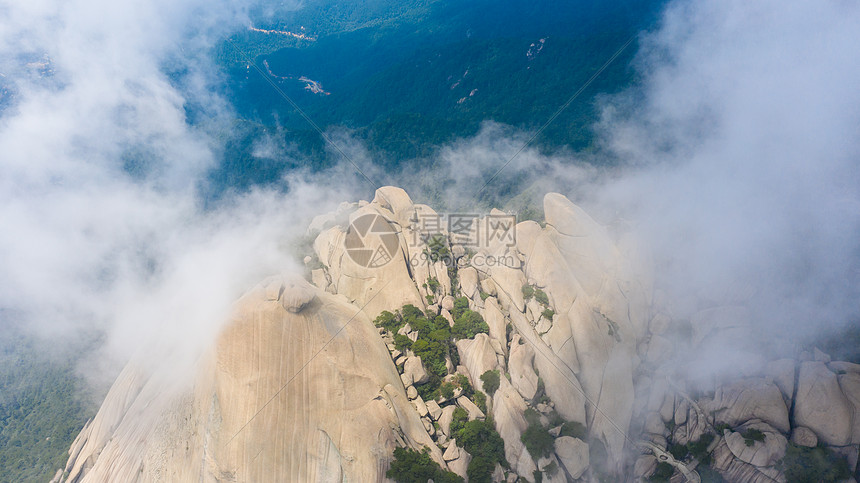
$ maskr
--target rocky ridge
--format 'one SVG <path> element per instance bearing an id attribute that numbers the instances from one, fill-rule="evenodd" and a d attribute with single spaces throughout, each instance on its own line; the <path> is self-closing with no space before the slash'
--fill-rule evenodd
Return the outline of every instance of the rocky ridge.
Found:
<path id="1" fill-rule="evenodd" d="M 138 372 L 132 362 L 115 383 L 97 416 L 84 429 L 73 446 L 61 481 L 383 481 L 395 447 L 426 448 L 435 463 L 466 478 L 473 456 L 457 443 L 451 424 L 458 407 L 471 419 L 490 420 L 504 442 L 505 465 L 496 465 L 493 481 L 578 481 L 655 479 L 700 481 L 702 473 L 717 473 L 729 481 L 785 481 L 795 456 L 816 447 L 846 464 L 845 480 L 856 477 L 860 426 L 860 365 L 832 361 L 820 351 L 803 352 L 794 359 L 763 361 L 758 371 L 704 386 L 680 379 L 662 366 L 684 345 L 694 347 L 711 337 L 744 338 L 748 317 L 743 306 L 711 307 L 686 320 L 676 320 L 628 241 L 611 233 L 562 195 L 549 193 L 544 200 L 545 223 L 518 222 L 515 242 L 492 241 L 475 249 L 444 230 L 429 238 L 414 227 L 415 216 L 436 214 L 430 207 L 414 203 L 401 188 L 384 187 L 371 202 L 343 203 L 337 212 L 319 216 L 310 224 L 314 253 L 306 259 L 309 282 L 279 276 L 265 281 L 238 300 L 235 316 L 201 366 L 193 390 L 166 387 L 164 381 Z M 417 331 L 407 325 L 393 332 L 372 323 L 380 314 L 410 305 L 429 315 L 444 317 L 453 328 L 458 299 L 482 317 L 487 331 L 454 341 L 456 354 L 447 358 L 444 381 L 466 378 L 475 395 L 468 395 L 461 383 L 450 398 L 425 391 L 433 370 L 411 350 L 397 349 L 397 335 L 417 341 Z M 350 258 L 345 241 L 351 222 L 368 213 L 388 219 L 398 235 L 398 253 L 385 265 L 371 269 Z M 534 456 L 526 443 L 533 433 L 549 433 L 552 444 L 547 453 Z M 488 392 L 480 376 L 499 370 L 499 388 Z M 491 216 L 474 221 L 472 233 L 488 233 Z M 478 393 L 488 396 L 481 409 Z"/>

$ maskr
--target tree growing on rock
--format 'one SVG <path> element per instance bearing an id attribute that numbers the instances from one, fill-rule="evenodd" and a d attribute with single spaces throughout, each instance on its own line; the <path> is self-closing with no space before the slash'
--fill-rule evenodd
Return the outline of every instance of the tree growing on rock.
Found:
<path id="1" fill-rule="evenodd" d="M 483 383 L 483 387 L 485 392 L 491 397 L 493 396 L 496 391 L 499 387 L 500 383 L 500 370 L 488 370 L 481 375 L 480 378 Z"/>

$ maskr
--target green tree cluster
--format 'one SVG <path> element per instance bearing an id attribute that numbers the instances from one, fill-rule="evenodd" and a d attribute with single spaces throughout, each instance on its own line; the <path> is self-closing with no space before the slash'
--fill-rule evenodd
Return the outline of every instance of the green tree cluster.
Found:
<path id="1" fill-rule="evenodd" d="M 456 435 L 458 445 L 462 446 L 473 458 L 468 467 L 467 474 L 470 482 L 477 483 L 490 483 L 492 473 L 497 462 L 506 468 L 508 464 L 504 454 L 504 443 L 501 437 L 495 429 L 491 417 L 484 420 L 475 420 L 466 422 Z"/>
<path id="2" fill-rule="evenodd" d="M 796 445 L 790 442 L 787 448 L 785 457 L 778 466 L 785 474 L 787 481 L 794 483 L 812 483 L 837 481 L 849 479 L 851 474 L 847 459 L 830 449 L 820 445 L 812 448 Z"/>
<path id="3" fill-rule="evenodd" d="M 455 301 L 452 313 L 455 322 L 451 330 L 453 337 L 459 339 L 469 339 L 473 338 L 479 333 L 489 333 L 489 328 L 482 316 L 478 313 L 469 309 L 468 300 L 466 297 L 458 297 Z"/>
<path id="4" fill-rule="evenodd" d="M 429 480 L 440 483 L 463 483 L 463 478 L 452 472 L 443 470 L 429 455 L 427 448 L 420 452 L 409 448 L 398 447 L 394 451 L 394 458 L 389 469 L 386 473 L 387 477 L 399 483 L 427 482 Z"/>
<path id="5" fill-rule="evenodd" d="M 488 370 L 483 373 L 480 378 L 483 383 L 483 389 L 491 398 L 499 387 L 500 383 L 500 374 L 499 370 Z"/>

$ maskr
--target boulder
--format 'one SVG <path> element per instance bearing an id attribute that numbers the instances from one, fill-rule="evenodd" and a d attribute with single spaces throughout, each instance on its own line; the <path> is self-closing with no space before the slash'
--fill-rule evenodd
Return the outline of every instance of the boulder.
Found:
<path id="1" fill-rule="evenodd" d="M 843 374 L 837 376 L 840 388 L 853 407 L 853 418 L 851 443 L 856 444 L 860 443 L 860 373 L 851 372 Z"/>
<path id="2" fill-rule="evenodd" d="M 175 383 L 179 375 L 175 364 L 167 363 L 162 368 L 133 359 L 114 384 L 94 420 L 83 429 L 68 463 L 68 481 L 202 481 L 220 476 L 227 467 L 235 481 L 382 481 L 394 446 L 429 447 L 431 459 L 444 466 L 444 460 L 408 399 L 390 355 L 368 315 L 343 299 L 314 288 L 289 291 L 287 307 L 301 309 L 295 312 L 269 300 L 265 286 L 257 286 L 234 303 L 234 314 L 208 350 L 188 372 L 193 376 L 186 384 Z M 286 376 L 300 374 L 285 386 Z M 326 342 L 326 350 L 313 357 Z M 252 456 L 256 464 L 246 464 Z"/>
<path id="3" fill-rule="evenodd" d="M 818 443 L 818 439 L 814 432 L 808 428 L 800 426 L 796 426 L 791 433 L 791 442 L 799 446 L 811 447 L 816 447 Z"/>
<path id="4" fill-rule="evenodd" d="M 410 384 L 420 385 L 425 383 L 429 380 L 429 376 L 419 356 L 410 355 L 406 359 L 404 363 L 403 375 Z"/>
<path id="5" fill-rule="evenodd" d="M 787 441 L 785 437 L 772 427 L 759 421 L 751 421 L 724 435 L 726 444 L 734 456 L 742 461 L 758 467 L 765 467 L 774 465 L 785 456 Z M 764 442 L 754 441 L 749 446 L 746 442 L 743 432 L 754 428 L 764 433 Z"/>
<path id="6" fill-rule="evenodd" d="M 729 448 L 724 437 L 711 453 L 712 467 L 719 472 L 726 481 L 734 482 L 767 483 L 785 483 L 786 480 L 783 474 L 775 467 L 759 467 L 745 462 L 735 456 Z"/>
<path id="7" fill-rule="evenodd" d="M 769 362 L 766 367 L 765 372 L 773 381 L 782 392 L 785 400 L 790 402 L 793 397 L 795 377 L 796 363 L 793 359 L 781 359 Z"/>
<path id="8" fill-rule="evenodd" d="M 533 349 L 522 341 L 519 335 L 514 335 L 511 344 L 509 362 L 509 369 L 512 385 L 518 390 L 525 400 L 531 400 L 535 397 L 538 386 L 538 377 L 533 368 L 533 364 L 535 355 Z"/>
<path id="9" fill-rule="evenodd" d="M 472 458 L 470 454 L 464 450 L 460 449 L 458 458 L 452 461 L 448 462 L 448 466 L 449 470 L 459 475 L 464 478 L 468 477 L 467 476 L 467 472 L 468 466 Z"/>
<path id="10" fill-rule="evenodd" d="M 435 400 L 431 400 L 425 403 L 430 416 L 434 421 L 439 419 L 442 414 L 442 410 L 438 404 Z"/>
<path id="11" fill-rule="evenodd" d="M 305 281 L 300 279 L 284 280 L 282 292 L 280 299 L 283 308 L 292 313 L 300 313 L 315 297 L 315 290 Z"/>
<path id="12" fill-rule="evenodd" d="M 503 346 L 507 346 L 507 326 L 505 318 L 500 309 L 497 302 L 494 298 L 488 298 L 484 304 L 484 308 L 482 312 L 483 317 L 489 328 L 489 334 L 490 338 L 500 341 Z"/>
<path id="13" fill-rule="evenodd" d="M 471 400 L 464 396 L 460 396 L 462 397 L 457 398 L 457 404 L 462 408 L 467 411 L 469 416 L 469 420 L 480 419 L 484 419 L 485 415 Z"/>
<path id="14" fill-rule="evenodd" d="M 442 299 L 441 306 L 442 308 L 450 313 L 451 310 L 453 310 L 454 304 L 454 300 L 453 296 L 449 295 L 447 295 Z"/>
<path id="15" fill-rule="evenodd" d="M 653 474 L 656 469 L 658 462 L 656 457 L 652 455 L 642 455 L 635 462 L 633 472 L 635 477 L 644 479 Z"/>
<path id="16" fill-rule="evenodd" d="M 443 459 L 447 462 L 457 460 L 460 456 L 460 450 L 456 443 L 456 440 L 452 439 L 448 447 L 443 455 Z"/>
<path id="17" fill-rule="evenodd" d="M 457 407 L 453 405 L 450 405 L 443 408 L 440 416 L 438 420 L 439 425 L 442 433 L 448 436 L 452 436 L 450 433 L 450 425 L 452 421 L 453 417 L 453 413 Z"/>
<path id="18" fill-rule="evenodd" d="M 467 267 L 458 271 L 461 292 L 467 297 L 473 300 L 479 297 L 479 278 L 477 270 L 473 267 Z"/>
<path id="19" fill-rule="evenodd" d="M 424 417 L 428 416 L 428 409 L 425 403 L 422 398 L 419 396 L 412 401 L 414 405 L 419 416 Z"/>
<path id="20" fill-rule="evenodd" d="M 844 446 L 850 443 L 852 436 L 853 407 L 850 401 L 846 398 L 841 389 L 836 375 L 828 369 L 824 362 L 818 361 L 801 362 L 799 372 L 797 393 L 794 410 L 794 418 L 796 425 L 807 427 L 815 433 L 820 441 L 829 445 Z"/>
<path id="21" fill-rule="evenodd" d="M 577 438 L 566 436 L 561 436 L 555 440 L 554 444 L 556 456 L 570 478 L 576 480 L 585 472 L 589 465 L 589 449 L 588 444 Z"/>
<path id="22" fill-rule="evenodd" d="M 480 377 L 485 371 L 498 369 L 498 360 L 496 352 L 489 338 L 486 334 L 480 333 L 473 340 L 465 339 L 456 341 L 456 345 L 460 358 L 461 364 L 465 366 L 467 370 L 473 385 L 476 389 L 483 390 L 483 384 Z"/>
<path id="23" fill-rule="evenodd" d="M 764 378 L 747 378 L 739 381 L 723 385 L 718 387 L 713 400 L 704 411 L 713 411 L 717 422 L 725 423 L 732 427 L 736 427 L 745 422 L 754 419 L 758 419 L 767 423 L 784 433 L 788 433 L 790 429 L 788 411 L 781 391 L 775 384 Z"/>

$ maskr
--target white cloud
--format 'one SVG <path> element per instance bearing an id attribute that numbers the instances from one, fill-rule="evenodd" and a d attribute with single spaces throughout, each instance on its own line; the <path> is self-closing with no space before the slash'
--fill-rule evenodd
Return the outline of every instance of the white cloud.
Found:
<path id="1" fill-rule="evenodd" d="M 288 181 L 290 194 L 261 190 L 221 201 L 216 211 L 204 210 L 195 188 L 216 159 L 217 143 L 210 134 L 231 117 L 225 101 L 212 93 L 211 84 L 219 80 L 207 54 L 221 33 L 247 24 L 242 2 L 164 1 L 72 1 L 0 2 L 0 71 L 13 86 L 14 101 L 0 116 L 0 307 L 7 318 L 46 337 L 54 344 L 74 340 L 78 333 L 93 330 L 106 332 L 106 351 L 98 357 L 123 359 L 154 341 L 188 360 L 209 342 L 227 316 L 234 298 L 265 275 L 297 269 L 287 244 L 291 237 L 304 231 L 302 220 L 336 201 L 329 186 L 296 172 Z M 185 117 L 190 102 L 210 119 L 192 126 Z M 144 159 L 148 167 L 133 174 L 124 169 L 128 161 Z M 33 67 L 25 64 L 47 60 L 47 66 Z M 169 75 L 182 66 L 182 77 Z"/>

